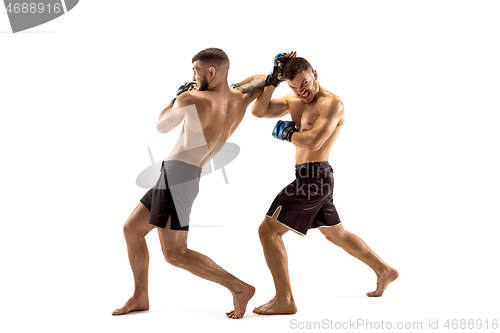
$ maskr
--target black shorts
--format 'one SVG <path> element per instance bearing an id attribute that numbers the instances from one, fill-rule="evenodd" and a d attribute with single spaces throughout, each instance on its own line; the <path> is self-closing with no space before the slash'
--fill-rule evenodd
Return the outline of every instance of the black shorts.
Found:
<path id="1" fill-rule="evenodd" d="M 296 179 L 282 190 L 276 197 L 266 215 L 271 218 L 280 205 L 282 209 L 276 219 L 281 223 L 298 233 L 305 236 L 308 230 L 312 228 L 337 225 L 341 222 L 336 209 L 334 205 L 332 196 L 334 183 L 333 176 L 333 171 L 330 165 L 327 161 L 321 162 L 313 162 L 295 165 L 295 169 Z"/>
<path id="2" fill-rule="evenodd" d="M 150 212 L 150 216 L 149 223 L 158 227 L 165 228 L 169 217 L 171 216 L 171 222 L 170 229 L 175 230 L 189 230 L 189 217 L 193 202 L 197 195 L 199 190 L 200 175 L 202 170 L 200 167 L 177 160 L 166 160 L 162 162 L 161 173 L 156 185 L 147 192 L 140 200 Z"/>

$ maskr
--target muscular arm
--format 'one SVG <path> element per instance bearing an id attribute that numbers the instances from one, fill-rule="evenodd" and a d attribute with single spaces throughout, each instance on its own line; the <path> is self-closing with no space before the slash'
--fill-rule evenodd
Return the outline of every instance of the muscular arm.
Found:
<path id="1" fill-rule="evenodd" d="M 320 149 L 328 138 L 332 135 L 344 113 L 343 103 L 338 100 L 334 100 L 327 105 L 323 109 L 314 124 L 314 126 L 311 130 L 302 132 L 295 132 L 291 138 L 291 142 L 296 146 L 304 150 L 313 151 Z"/>
<path id="2" fill-rule="evenodd" d="M 257 99 L 253 106 L 252 110 L 252 114 L 256 117 L 261 118 L 278 118 L 285 115 L 289 113 L 289 106 L 286 97 L 271 100 L 272 95 L 275 89 L 275 86 L 270 85 L 265 87 L 263 92 Z"/>
<path id="3" fill-rule="evenodd" d="M 157 123 L 156 127 L 159 132 L 164 134 L 167 133 L 179 125 L 185 116 L 185 109 L 184 107 L 189 105 L 194 104 L 191 97 L 189 92 L 185 92 L 176 99 L 175 103 L 168 106 L 160 113 Z"/>
<path id="4" fill-rule="evenodd" d="M 239 83 L 233 84 L 230 87 L 233 89 L 241 91 L 247 106 L 256 98 L 257 98 L 262 91 L 263 91 L 266 77 L 265 75 L 255 75 L 250 77 Z"/>

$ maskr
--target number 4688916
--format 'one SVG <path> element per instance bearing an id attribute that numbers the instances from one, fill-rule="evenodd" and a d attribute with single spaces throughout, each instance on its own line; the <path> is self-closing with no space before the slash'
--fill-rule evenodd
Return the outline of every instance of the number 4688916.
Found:
<path id="1" fill-rule="evenodd" d="M 483 329 L 481 328 L 488 329 L 498 329 L 498 320 L 496 319 L 490 320 L 492 321 L 477 319 L 478 320 L 470 319 L 455 319 L 451 320 L 449 319 L 445 321 L 444 327 L 448 329 Z"/>
<path id="2" fill-rule="evenodd" d="M 50 4 L 46 5 L 42 3 L 9 3 L 6 8 L 8 13 L 17 13 L 15 14 L 21 13 L 25 14 L 32 13 L 30 14 L 40 13 L 44 13 L 45 11 L 48 13 L 58 13 L 61 11 L 61 7 L 60 3 Z"/>

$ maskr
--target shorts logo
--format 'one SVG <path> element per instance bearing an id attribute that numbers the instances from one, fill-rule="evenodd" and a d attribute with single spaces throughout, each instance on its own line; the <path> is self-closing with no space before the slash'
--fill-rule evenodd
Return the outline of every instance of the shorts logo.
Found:
<path id="1" fill-rule="evenodd" d="M 65 14 L 75 7 L 80 0 L 4 0 L 5 6 L 13 33 L 29 29 L 40 25 L 55 19 Z"/>

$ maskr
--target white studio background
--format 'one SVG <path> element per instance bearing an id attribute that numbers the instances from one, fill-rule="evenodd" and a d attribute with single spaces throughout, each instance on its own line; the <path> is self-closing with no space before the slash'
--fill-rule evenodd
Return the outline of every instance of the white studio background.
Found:
<path id="1" fill-rule="evenodd" d="M 329 320 L 341 322 L 363 319 L 375 322 L 422 322 L 425 331 L 429 320 L 464 319 L 498 320 L 498 232 L 498 141 L 500 59 L 498 5 L 495 1 L 338 1 L 276 2 L 196 1 L 171 3 L 166 1 L 84 1 L 61 18 L 24 32 L 12 34 L 5 11 L 0 14 L 0 93 L 2 166 L 1 171 L 2 218 L 0 241 L 2 300 L 0 310 L 2 332 L 86 332 L 131 331 L 168 332 L 175 329 L 188 332 L 219 331 L 293 330 L 291 320 L 306 322 Z M 133 282 L 122 232 L 123 224 L 146 191 L 135 184 L 136 176 L 151 163 L 147 148 L 151 148 L 156 161 L 166 157 L 180 133 L 180 127 L 165 135 L 156 132 L 155 120 L 174 95 L 178 86 L 191 78 L 191 57 L 203 48 L 215 46 L 224 49 L 231 59 L 230 83 L 270 71 L 275 53 L 294 50 L 311 62 L 323 86 L 341 97 L 346 108 L 346 124 L 329 157 L 335 173 L 334 201 L 345 228 L 363 238 L 373 250 L 402 273 L 382 298 L 370 299 L 363 294 L 374 289 L 376 278 L 369 268 L 326 241 L 318 231 L 312 231 L 304 238 L 290 232 L 285 235 L 292 285 L 299 312 L 293 316 L 261 317 L 250 311 L 273 297 L 273 286 L 256 231 L 275 195 L 294 178 L 294 148 L 270 136 L 276 119 L 255 119 L 249 111 L 230 141 L 241 146 L 239 157 L 225 168 L 230 183 L 225 185 L 221 171 L 204 176 L 193 208 L 189 247 L 206 254 L 233 274 L 258 288 L 242 321 L 228 320 L 223 313 L 232 309 L 231 295 L 225 289 L 169 265 L 163 260 L 156 231 L 147 236 L 150 253 L 150 312 L 115 317 L 109 314 L 131 297 Z M 291 92 L 283 83 L 275 93 L 278 97 Z"/>

